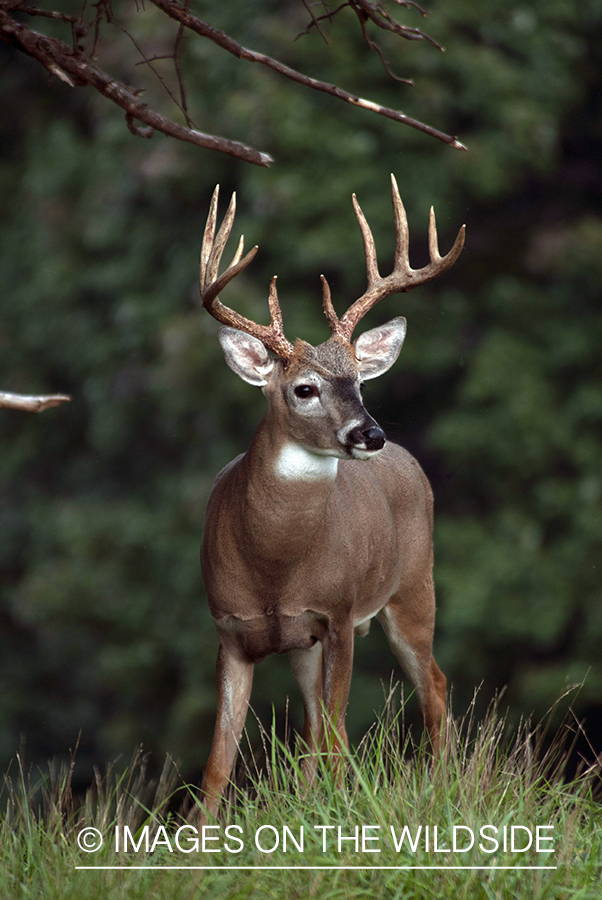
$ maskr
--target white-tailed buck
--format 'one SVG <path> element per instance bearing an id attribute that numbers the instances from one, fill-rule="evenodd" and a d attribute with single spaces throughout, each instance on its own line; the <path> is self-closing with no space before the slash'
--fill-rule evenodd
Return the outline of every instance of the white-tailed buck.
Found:
<path id="1" fill-rule="evenodd" d="M 214 815 L 231 772 L 247 714 L 254 664 L 270 653 L 287 653 L 303 696 L 305 719 L 301 738 L 308 750 L 306 772 L 311 779 L 317 753 L 327 745 L 336 753 L 338 739 L 347 742 L 344 722 L 352 670 L 354 634 L 367 634 L 371 619 L 377 617 L 402 668 L 414 686 L 435 754 L 439 751 L 445 708 L 446 680 L 432 656 L 435 603 L 432 573 L 432 491 L 420 466 L 402 447 L 386 442 L 385 434 L 364 407 L 361 394 L 362 381 L 382 375 L 397 360 L 407 325 L 401 316 L 350 341 L 358 321 L 382 298 L 429 281 L 450 268 L 463 248 L 464 227 L 447 256 L 440 257 L 433 211 L 429 223 L 430 264 L 416 271 L 409 266 L 407 221 L 395 179 L 391 177 L 396 243 L 393 273 L 380 277 L 372 234 L 354 195 L 353 204 L 363 237 L 369 285 L 339 320 L 332 306 L 328 284 L 322 276 L 324 310 L 333 336 L 316 348 L 298 339 L 293 346 L 284 335 L 274 277 L 269 292 L 270 325 L 258 325 L 224 306 L 216 296 L 254 258 L 257 246 L 244 256 L 242 238 L 232 263 L 220 277 L 217 269 L 236 214 L 234 195 L 216 237 L 217 187 L 213 197 L 201 251 L 200 288 L 204 308 L 223 325 L 218 335 L 229 366 L 245 381 L 262 388 L 269 405 L 247 452 L 234 459 L 218 476 L 208 502 L 202 550 L 202 567 L 209 605 L 220 637 L 217 664 L 218 707 L 214 738 L 202 785 L 205 812 Z M 325 728 L 334 726 L 335 736 L 326 741 Z"/>

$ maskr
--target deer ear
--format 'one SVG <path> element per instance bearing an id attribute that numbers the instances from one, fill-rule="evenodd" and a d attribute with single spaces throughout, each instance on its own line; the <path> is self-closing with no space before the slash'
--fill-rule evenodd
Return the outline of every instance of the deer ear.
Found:
<path id="1" fill-rule="evenodd" d="M 258 339 L 239 330 L 229 327 L 221 327 L 218 332 L 218 338 L 224 352 L 226 361 L 230 368 L 245 381 L 253 385 L 263 387 L 268 383 L 268 377 L 274 367 L 275 361 L 270 357 L 264 344 Z"/>
<path id="2" fill-rule="evenodd" d="M 406 334 L 406 320 L 402 317 L 396 317 L 389 322 L 379 327 L 365 332 L 358 337 L 353 345 L 356 357 L 359 363 L 361 376 L 364 380 L 378 377 L 389 369 L 397 359 Z"/>

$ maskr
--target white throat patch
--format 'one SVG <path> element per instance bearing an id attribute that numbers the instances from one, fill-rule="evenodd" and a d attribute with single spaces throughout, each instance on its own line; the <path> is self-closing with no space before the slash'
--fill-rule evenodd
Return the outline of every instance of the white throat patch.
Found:
<path id="1" fill-rule="evenodd" d="M 324 480 L 331 480 L 335 478 L 338 470 L 338 458 L 312 452 L 297 444 L 289 443 L 283 446 L 276 461 L 275 472 L 278 477 L 284 480 L 295 481 Z"/>

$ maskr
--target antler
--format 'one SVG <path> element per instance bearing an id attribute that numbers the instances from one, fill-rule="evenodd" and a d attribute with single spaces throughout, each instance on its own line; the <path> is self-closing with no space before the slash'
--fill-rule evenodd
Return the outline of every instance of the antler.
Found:
<path id="1" fill-rule="evenodd" d="M 365 252 L 368 284 L 366 292 L 354 302 L 339 321 L 332 306 L 328 284 L 322 275 L 324 310 L 334 336 L 350 342 L 353 331 L 362 317 L 380 300 L 394 293 L 408 291 L 421 284 L 428 282 L 449 269 L 457 259 L 464 245 L 465 226 L 461 227 L 451 250 L 442 258 L 439 253 L 434 211 L 431 206 L 428 232 L 430 263 L 421 269 L 413 270 L 409 263 L 409 233 L 406 215 L 395 178 L 391 174 L 393 208 L 396 232 L 396 244 L 393 273 L 384 278 L 380 276 L 374 240 L 370 228 L 354 194 L 352 198 L 355 212 L 362 234 Z"/>
<path id="2" fill-rule="evenodd" d="M 217 299 L 218 295 L 231 280 L 248 266 L 258 250 L 256 245 L 242 258 L 245 239 L 241 236 L 237 250 L 229 267 L 218 277 L 219 264 L 234 221 L 236 206 L 236 196 L 234 192 L 217 236 L 215 236 L 217 207 L 219 192 L 218 184 L 213 193 L 202 244 L 200 263 L 200 292 L 204 308 L 220 323 L 240 330 L 261 340 L 264 345 L 284 361 L 288 361 L 294 352 L 292 344 L 284 337 L 282 318 L 276 287 L 276 275 L 271 279 L 268 301 L 271 321 L 269 326 L 257 324 L 225 306 Z"/>

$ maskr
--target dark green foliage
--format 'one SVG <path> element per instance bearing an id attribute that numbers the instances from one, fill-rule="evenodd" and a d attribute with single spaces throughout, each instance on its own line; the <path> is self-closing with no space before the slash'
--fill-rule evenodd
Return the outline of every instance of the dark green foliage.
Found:
<path id="1" fill-rule="evenodd" d="M 366 389 L 367 406 L 383 426 L 419 458 L 433 484 L 436 500 L 436 573 L 439 601 L 437 656 L 454 687 L 454 704 L 463 709 L 480 681 L 486 698 L 507 682 L 513 713 L 545 712 L 564 684 L 587 678 L 578 703 L 599 714 L 602 704 L 601 490 L 602 398 L 601 338 L 602 210 L 600 72 L 601 3 L 539 0 L 527 5 L 439 0 L 426 24 L 448 52 L 378 36 L 396 72 L 416 79 L 413 89 L 393 83 L 364 45 L 355 23 L 344 11 L 329 30 L 330 48 L 314 33 L 292 42 L 306 18 L 301 4 L 205 4 L 199 13 L 252 48 L 458 135 L 470 150 L 464 154 L 394 123 L 312 93 L 190 36 L 183 59 L 191 114 L 200 129 L 247 141 L 277 158 L 267 171 L 158 136 L 146 142 L 128 133 L 121 114 L 90 94 L 47 79 L 38 64 L 1 45 L 0 78 L 4 107 L 0 152 L 0 389 L 25 392 L 68 391 L 74 402 L 38 416 L 0 410 L 1 711 L 0 753 L 6 761 L 24 733 L 33 758 L 66 751 L 83 731 L 79 759 L 104 760 L 141 742 L 156 753 L 171 752 L 193 775 L 206 759 L 215 706 L 213 675 L 216 641 L 202 592 L 198 555 L 205 501 L 218 468 L 245 448 L 263 408 L 263 397 L 228 371 L 215 338 L 216 324 L 195 305 L 200 237 L 213 184 L 239 191 L 235 232 L 262 249 L 248 271 L 228 288 L 227 303 L 265 322 L 267 284 L 277 272 L 287 335 L 318 342 L 329 335 L 320 308 L 320 272 L 328 275 L 339 312 L 364 290 L 364 261 L 349 195 L 355 190 L 374 231 L 383 272 L 390 266 L 393 243 L 388 174 L 395 172 L 410 217 L 413 265 L 425 263 L 428 206 L 435 204 L 442 250 L 447 251 L 461 222 L 468 223 L 467 248 L 451 273 L 416 292 L 387 299 L 368 317 L 366 327 L 402 313 L 409 321 L 407 342 L 395 371 Z M 357 649 L 350 715 L 351 735 L 365 731 L 393 664 L 378 628 Z M 291 693 L 293 722 L 298 723 L 298 700 L 284 659 L 258 666 L 252 704 L 263 719 Z M 171 42 L 176 30 L 153 9 L 136 14 L 131 4 L 120 4 L 128 26 Z M 149 80 L 149 102 L 159 95 Z"/>

